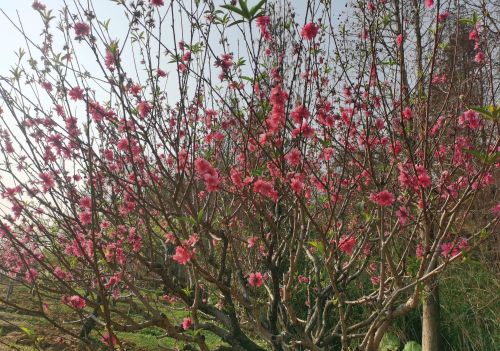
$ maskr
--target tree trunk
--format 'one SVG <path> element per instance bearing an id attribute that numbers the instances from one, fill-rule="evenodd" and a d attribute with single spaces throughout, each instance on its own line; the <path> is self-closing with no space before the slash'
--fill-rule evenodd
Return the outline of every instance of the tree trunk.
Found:
<path id="1" fill-rule="evenodd" d="M 440 351 L 440 311 L 439 296 L 438 283 L 432 280 L 427 287 L 427 291 L 428 295 L 423 303 L 422 328 L 422 351 Z"/>

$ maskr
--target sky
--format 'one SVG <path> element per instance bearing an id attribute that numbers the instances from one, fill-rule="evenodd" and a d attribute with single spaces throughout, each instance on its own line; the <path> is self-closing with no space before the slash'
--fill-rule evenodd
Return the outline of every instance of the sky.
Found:
<path id="1" fill-rule="evenodd" d="M 32 8 L 33 0 L 0 0 L 0 46 L 1 50 L 0 61 L 0 76 L 12 77 L 9 71 L 17 62 L 16 52 L 21 48 L 26 48 L 26 42 L 21 34 L 9 20 L 7 16 L 19 26 L 21 22 L 24 32 L 38 45 L 42 40 L 41 34 L 43 27 L 43 23 L 38 12 Z M 97 18 L 103 21 L 110 18 L 110 32 L 112 38 L 123 38 L 128 28 L 128 21 L 121 6 L 110 0 L 79 0 L 84 4 L 88 1 L 92 2 L 94 7 Z M 81 43 L 76 46 L 75 55 L 80 63 L 90 72 L 100 72 L 100 68 L 96 64 L 94 56 L 86 46 L 86 44 Z M 59 18 L 59 10 L 67 4 L 73 14 L 75 7 L 74 0 L 38 0 L 46 5 L 48 9 L 52 9 L 55 16 Z M 292 5 L 296 8 L 297 22 L 302 23 L 304 18 L 307 0 L 291 0 Z M 345 0 L 332 0 L 334 13 L 337 13 L 345 8 Z M 170 47 L 175 46 L 170 30 L 166 30 L 162 39 Z M 63 43 L 57 40 L 61 33 L 53 28 L 53 33 L 55 34 L 54 48 L 56 52 L 61 50 Z M 131 60 L 122 54 L 122 64 L 127 72 L 132 71 Z M 167 85 L 171 84 L 172 100 L 176 101 L 176 89 L 177 85 L 175 81 L 167 81 Z M 236 38 L 230 37 L 230 44 L 235 51 L 236 45 Z M 215 0 L 216 8 L 225 2 L 222 0 Z M 0 179 L 3 183 L 10 183 L 9 178 L 4 177 Z M 250 6 L 256 4 L 258 0 L 247 0 Z M 34 59 L 40 58 L 40 52 L 33 52 Z M 177 33 L 186 28 L 175 27 Z M 52 22 L 52 28 L 58 22 L 57 18 Z M 163 58 L 163 65 L 167 66 L 167 59 Z M 0 198 L 0 209 L 3 204 Z M 0 100 L 0 108 L 4 102 Z M 184 3 L 191 3 L 189 0 Z M 15 184 L 8 184 L 9 187 Z"/>

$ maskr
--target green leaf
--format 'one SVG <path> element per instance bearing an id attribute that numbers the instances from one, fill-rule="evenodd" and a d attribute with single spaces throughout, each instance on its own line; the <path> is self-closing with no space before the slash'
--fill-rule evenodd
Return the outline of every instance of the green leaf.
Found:
<path id="1" fill-rule="evenodd" d="M 403 351 L 422 351 L 422 348 L 420 344 L 414 341 L 409 341 L 411 342 L 406 343 L 404 347 Z"/>
<path id="2" fill-rule="evenodd" d="M 252 8 L 250 11 L 250 15 L 252 19 L 256 17 L 256 15 L 258 12 L 267 1 L 268 0 L 261 0 L 258 4 L 253 7 Z"/>
<path id="3" fill-rule="evenodd" d="M 379 351 L 397 351 L 399 348 L 399 340 L 395 334 L 391 333 L 386 333 L 382 339 L 382 340 L 379 347 Z"/>
<path id="4" fill-rule="evenodd" d="M 247 5 L 247 1 L 245 0 L 239 0 L 239 2 L 241 9 L 243 13 L 243 18 L 244 16 L 247 20 L 251 20 L 249 19 L 251 18 L 250 13 Z"/>
<path id="5" fill-rule="evenodd" d="M 231 23 L 228 27 L 230 27 L 238 24 L 243 23 L 246 21 L 242 19 L 240 20 L 238 20 Z"/>
<path id="6" fill-rule="evenodd" d="M 197 214 L 197 223 L 201 223 L 203 219 L 203 209 L 201 209 Z"/>
<path id="7" fill-rule="evenodd" d="M 221 7 L 226 9 L 232 12 L 234 12 L 238 14 L 243 17 L 245 17 L 244 13 L 238 7 L 231 5 L 222 5 Z"/>
<path id="8" fill-rule="evenodd" d="M 483 118 L 490 120 L 495 121 L 497 120 L 500 114 L 500 108 L 496 108 L 495 106 L 491 105 L 485 107 L 473 106 L 469 108 L 481 114 Z"/>
<path id="9" fill-rule="evenodd" d="M 473 20 L 472 20 L 468 18 L 463 18 L 459 20 L 460 25 L 461 24 L 468 25 L 474 25 L 474 24 Z"/>
<path id="10" fill-rule="evenodd" d="M 21 326 L 19 327 L 27 336 L 31 336 L 30 337 L 34 335 L 34 331 L 26 327 Z"/>
<path id="11" fill-rule="evenodd" d="M 472 155 L 483 163 L 487 165 L 491 165 L 495 163 L 496 163 L 500 156 L 500 152 L 492 152 L 491 154 L 487 154 L 476 150 L 470 149 L 464 149 L 465 152 L 470 154 Z"/>
<path id="12" fill-rule="evenodd" d="M 253 79 L 251 77 L 245 76 L 241 76 L 240 78 L 247 81 L 252 82 L 253 82 Z"/>

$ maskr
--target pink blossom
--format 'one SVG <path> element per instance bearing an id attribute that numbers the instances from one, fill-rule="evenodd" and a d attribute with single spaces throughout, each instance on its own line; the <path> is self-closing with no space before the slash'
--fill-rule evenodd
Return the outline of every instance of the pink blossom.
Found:
<path id="1" fill-rule="evenodd" d="M 294 167 L 299 165 L 301 161 L 301 155 L 300 151 L 296 148 L 292 148 L 285 157 L 285 159 L 290 165 Z"/>
<path id="2" fill-rule="evenodd" d="M 44 5 L 44 4 L 40 2 L 35 0 L 32 4 L 32 8 L 36 10 L 42 11 L 46 9 L 46 5 Z"/>
<path id="3" fill-rule="evenodd" d="M 81 222 L 83 225 L 87 225 L 92 223 L 92 213 L 89 211 L 84 211 L 79 214 L 79 218 Z"/>
<path id="4" fill-rule="evenodd" d="M 68 274 L 64 271 L 60 268 L 62 267 L 57 266 L 56 268 L 55 266 L 54 272 L 53 270 L 55 276 L 60 279 L 63 280 L 65 280 L 68 276 Z"/>
<path id="5" fill-rule="evenodd" d="M 313 22 L 309 22 L 302 28 L 301 33 L 302 38 L 309 41 L 313 39 L 318 33 L 320 27 L 314 23 Z"/>
<path id="6" fill-rule="evenodd" d="M 484 53 L 481 51 L 480 51 L 475 55 L 474 60 L 477 63 L 482 63 L 484 61 L 485 57 Z"/>
<path id="7" fill-rule="evenodd" d="M 418 185 L 425 188 L 431 186 L 432 182 L 430 177 L 428 174 L 426 169 L 421 165 L 417 165 L 416 167 Z"/>
<path id="8" fill-rule="evenodd" d="M 440 249 L 441 247 L 441 255 L 446 258 L 450 256 L 454 245 L 453 242 L 449 242 L 441 244 Z"/>
<path id="9" fill-rule="evenodd" d="M 143 119 L 148 115 L 151 110 L 151 105 L 148 103 L 150 102 L 142 101 L 137 105 L 137 108 L 138 114 L 141 119 Z"/>
<path id="10" fill-rule="evenodd" d="M 258 237 L 254 236 L 247 239 L 247 247 L 250 248 L 254 247 L 257 241 L 258 241 Z"/>
<path id="11" fill-rule="evenodd" d="M 39 276 L 39 272 L 34 268 L 29 268 L 25 273 L 24 275 L 25 281 L 29 283 L 33 283 L 38 277 Z"/>
<path id="12" fill-rule="evenodd" d="M 291 116 L 295 124 L 300 125 L 302 124 L 305 119 L 309 118 L 310 114 L 309 110 L 304 106 L 303 105 L 299 105 L 294 108 L 291 113 Z"/>
<path id="13" fill-rule="evenodd" d="M 251 273 L 248 278 L 248 282 L 251 287 L 257 287 L 257 288 L 263 285 L 263 277 L 261 273 L 259 272 L 255 272 L 257 273 Z"/>
<path id="14" fill-rule="evenodd" d="M 430 9 L 431 8 L 432 8 L 434 4 L 434 0 L 424 0 L 425 7 Z"/>
<path id="15" fill-rule="evenodd" d="M 305 284 L 309 283 L 310 279 L 309 278 L 302 275 L 299 275 L 298 277 L 298 281 L 301 283 Z"/>
<path id="16" fill-rule="evenodd" d="M 84 96 L 84 94 L 83 96 L 84 91 L 82 88 L 78 87 L 73 87 L 68 93 L 68 94 L 72 100 L 76 101 L 78 100 L 82 100 Z"/>
<path id="17" fill-rule="evenodd" d="M 393 194 L 387 190 L 382 190 L 381 192 L 375 193 L 372 192 L 370 195 L 370 200 L 380 206 L 389 206 L 393 204 L 395 200 L 395 198 Z"/>
<path id="18" fill-rule="evenodd" d="M 115 68 L 116 63 L 115 56 L 111 50 L 110 49 L 106 49 L 105 61 L 105 65 L 110 71 L 114 71 L 116 67 Z"/>
<path id="19" fill-rule="evenodd" d="M 123 151 L 127 151 L 128 149 L 129 143 L 127 138 L 125 137 L 118 141 L 117 146 L 118 150 Z"/>
<path id="20" fill-rule="evenodd" d="M 473 29 L 470 33 L 469 31 L 469 40 L 473 41 L 477 41 L 479 40 L 479 36 L 477 30 Z"/>
<path id="21" fill-rule="evenodd" d="M 500 217 L 500 203 L 499 203 L 494 207 L 493 207 L 491 211 L 492 211 L 492 212 L 496 217 Z"/>
<path id="22" fill-rule="evenodd" d="M 90 209 L 92 204 L 91 197 L 89 196 L 85 196 L 81 198 L 79 202 L 80 207 L 84 208 L 88 208 Z"/>
<path id="23" fill-rule="evenodd" d="M 176 248 L 176 252 L 173 256 L 172 258 L 180 264 L 183 265 L 187 264 L 191 259 L 193 255 L 193 253 L 186 248 L 182 246 L 177 246 Z"/>
<path id="24" fill-rule="evenodd" d="M 271 35 L 268 30 L 268 28 L 270 24 L 270 17 L 268 16 L 260 16 L 256 18 L 256 23 L 260 30 L 262 35 L 263 39 L 267 41 L 271 40 Z"/>
<path id="25" fill-rule="evenodd" d="M 408 209 L 404 206 L 400 206 L 398 210 L 396 211 L 396 215 L 401 225 L 405 225 L 408 222 L 409 218 L 409 213 Z"/>
<path id="26" fill-rule="evenodd" d="M 105 332 L 102 337 L 102 342 L 106 345 L 110 346 L 114 346 L 116 345 L 118 341 L 116 337 L 113 334 L 110 338 L 110 334 L 107 332 Z"/>
<path id="27" fill-rule="evenodd" d="M 398 36 L 396 38 L 396 44 L 399 48 L 402 44 L 404 39 L 403 37 L 403 34 L 398 34 Z"/>
<path id="28" fill-rule="evenodd" d="M 74 30 L 77 37 L 79 37 L 88 36 L 90 33 L 90 26 L 87 24 L 83 22 L 78 22 L 74 24 Z"/>
<path id="29" fill-rule="evenodd" d="M 200 158 L 196 159 L 195 164 L 195 169 L 197 176 L 203 180 L 209 192 L 216 191 L 220 189 L 220 182 L 219 175 L 216 169 L 206 160 L 200 157 Z"/>
<path id="30" fill-rule="evenodd" d="M 260 178 L 254 183 L 254 184 L 253 188 L 255 192 L 270 198 L 274 201 L 277 201 L 278 197 L 278 193 L 277 192 L 274 188 L 272 182 L 266 181 Z"/>
<path id="31" fill-rule="evenodd" d="M 183 319 L 182 328 L 185 330 L 189 329 L 191 327 L 192 323 L 192 319 L 188 317 L 186 317 Z"/>
<path id="32" fill-rule="evenodd" d="M 303 180 L 301 176 L 295 176 L 290 180 L 290 184 L 293 191 L 298 194 L 301 193 L 304 188 L 304 184 Z"/>
<path id="33" fill-rule="evenodd" d="M 48 172 L 43 172 L 39 174 L 40 181 L 42 182 L 43 188 L 43 192 L 46 192 L 54 187 L 55 183 L 52 173 Z"/>
<path id="34" fill-rule="evenodd" d="M 449 17 L 450 13 L 448 11 L 444 11 L 444 12 L 439 13 L 438 18 L 439 19 L 437 19 L 439 23 L 445 22 L 448 17 Z"/>
<path id="35" fill-rule="evenodd" d="M 343 236 L 341 237 L 339 242 L 338 247 L 340 251 L 346 254 L 351 255 L 356 244 L 356 238 L 352 235 L 348 235 L 350 236 Z"/>
<path id="36" fill-rule="evenodd" d="M 413 113 L 413 112 L 410 107 L 406 107 L 403 111 L 402 113 L 403 119 L 408 121 L 411 120 Z"/>
<path id="37" fill-rule="evenodd" d="M 86 307 L 86 300 L 81 297 L 77 295 L 72 295 L 74 296 L 67 296 L 63 297 L 63 302 L 67 305 L 76 309 L 80 310 Z"/>
<path id="38" fill-rule="evenodd" d="M 424 248 L 422 244 L 418 244 L 416 248 L 416 258 L 419 259 L 423 257 L 424 253 Z"/>
<path id="39" fill-rule="evenodd" d="M 151 5 L 159 7 L 160 6 L 164 6 L 164 0 L 150 0 L 150 3 Z"/>

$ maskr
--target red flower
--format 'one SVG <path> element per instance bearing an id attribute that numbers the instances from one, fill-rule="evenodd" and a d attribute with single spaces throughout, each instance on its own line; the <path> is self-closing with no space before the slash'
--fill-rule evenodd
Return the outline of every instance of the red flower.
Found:
<path id="1" fill-rule="evenodd" d="M 378 193 L 371 193 L 370 198 L 370 200 L 380 206 L 389 206 L 393 204 L 395 200 L 395 199 L 394 195 L 387 190 L 384 190 Z"/>
<path id="2" fill-rule="evenodd" d="M 81 297 L 77 295 L 72 295 L 74 296 L 67 296 L 63 297 L 63 302 L 67 305 L 76 309 L 80 310 L 86 307 L 86 301 Z"/>
<path id="3" fill-rule="evenodd" d="M 49 172 L 44 172 L 39 174 L 40 181 L 42 182 L 43 186 L 43 191 L 46 192 L 52 188 L 53 188 L 55 183 L 52 174 Z"/>
<path id="4" fill-rule="evenodd" d="M 208 192 L 216 191 L 220 189 L 220 180 L 219 175 L 216 169 L 206 160 L 200 157 L 195 162 L 195 170 L 199 178 L 203 179 L 207 188 Z"/>
<path id="5" fill-rule="evenodd" d="M 110 49 L 106 49 L 105 61 L 105 65 L 110 71 L 114 71 L 116 67 L 115 68 L 116 63 L 115 56 L 111 50 Z"/>
<path id="6" fill-rule="evenodd" d="M 403 206 L 400 206 L 398 210 L 396 211 L 396 215 L 401 225 L 405 225 L 409 219 L 409 212 L 407 208 Z"/>
<path id="7" fill-rule="evenodd" d="M 150 0 L 150 4 L 154 6 L 164 6 L 164 0 Z"/>
<path id="8" fill-rule="evenodd" d="M 278 193 L 277 192 L 274 188 L 271 182 L 263 180 L 264 179 L 258 179 L 254 184 L 254 192 L 255 192 L 270 198 L 274 201 L 277 201 L 278 197 Z"/>
<path id="9" fill-rule="evenodd" d="M 91 224 L 92 220 L 92 215 L 90 211 L 84 211 L 79 214 L 79 218 L 82 224 L 84 225 Z"/>
<path id="10" fill-rule="evenodd" d="M 434 4 L 434 0 L 424 0 L 425 7 L 430 8 L 432 8 Z"/>
<path id="11" fill-rule="evenodd" d="M 294 166 L 294 167 L 299 165 L 301 161 L 301 156 L 300 151 L 296 148 L 294 148 L 289 151 L 289 153 L 285 156 L 285 160 L 292 166 Z"/>
<path id="12" fill-rule="evenodd" d="M 137 107 L 138 113 L 141 119 L 143 119 L 148 115 L 151 110 L 151 106 L 148 102 L 144 101 L 140 101 Z"/>
<path id="13" fill-rule="evenodd" d="M 317 35 L 319 30 L 319 26 L 312 22 L 309 22 L 302 28 L 301 33 L 302 38 L 303 38 L 310 41 L 311 40 Z"/>
<path id="14" fill-rule="evenodd" d="M 78 87 L 73 87 L 68 93 L 68 94 L 72 100 L 76 101 L 78 100 L 82 100 L 84 95 L 83 96 L 84 91 L 82 88 Z"/>
<path id="15" fill-rule="evenodd" d="M 300 275 L 298 276 L 298 280 L 301 284 L 302 283 L 306 284 L 309 283 L 310 279 L 307 277 Z"/>
<path id="16" fill-rule="evenodd" d="M 477 63 L 482 63 L 484 61 L 485 57 L 484 53 L 480 51 L 475 55 L 474 61 Z"/>
<path id="17" fill-rule="evenodd" d="M 176 248 L 176 252 L 173 256 L 172 258 L 180 264 L 183 265 L 187 264 L 191 259 L 193 255 L 193 253 L 187 249 L 182 246 L 177 246 Z"/>
<path id="18" fill-rule="evenodd" d="M 42 11 L 46 9 L 46 5 L 45 5 L 38 1 L 34 1 L 32 5 L 32 8 L 36 10 Z"/>
<path id="19" fill-rule="evenodd" d="M 300 105 L 295 107 L 295 109 L 291 112 L 291 116 L 295 124 L 300 125 L 302 124 L 303 120 L 308 118 L 310 115 L 310 113 L 306 106 Z"/>
<path id="20" fill-rule="evenodd" d="M 110 337 L 109 333 L 107 332 L 103 334 L 102 339 L 103 343 L 106 345 L 111 346 L 115 346 L 117 343 L 117 339 L 114 335 Z"/>
<path id="21" fill-rule="evenodd" d="M 247 247 L 250 248 L 254 247 L 256 243 L 258 240 L 259 239 L 255 236 L 248 238 L 247 241 Z"/>
<path id="22" fill-rule="evenodd" d="M 79 37 L 88 36 L 90 33 L 90 26 L 87 24 L 83 22 L 76 22 L 74 26 L 74 30 L 77 37 Z"/>
<path id="23" fill-rule="evenodd" d="M 259 28 L 261 32 L 261 34 L 264 40 L 268 41 L 271 40 L 271 35 L 268 30 L 268 27 L 270 23 L 270 17 L 268 16 L 261 16 L 256 19 L 256 23 Z"/>
<path id="24" fill-rule="evenodd" d="M 255 272 L 257 273 L 251 273 L 248 278 L 248 282 L 251 287 L 257 287 L 257 288 L 263 285 L 263 277 L 261 273 L 259 272 Z"/>
<path id="25" fill-rule="evenodd" d="M 346 254 L 351 255 L 356 244 L 356 239 L 354 236 L 350 235 L 350 236 L 342 236 L 339 242 L 338 247 L 340 251 Z"/>
<path id="26" fill-rule="evenodd" d="M 493 207 L 491 211 L 492 211 L 492 212 L 496 217 L 500 217 L 500 203 L 499 203 L 494 207 Z"/>
<path id="27" fill-rule="evenodd" d="M 185 330 L 189 329 L 191 327 L 192 323 L 192 319 L 188 317 L 187 317 L 183 319 L 182 328 Z"/>
<path id="28" fill-rule="evenodd" d="M 404 121 L 405 120 L 409 120 L 407 121 L 411 120 L 413 113 L 410 107 L 406 107 L 403 111 L 402 113 Z"/>
<path id="29" fill-rule="evenodd" d="M 404 39 L 403 37 L 403 34 L 399 34 L 396 39 L 396 43 L 399 48 L 402 44 Z"/>

